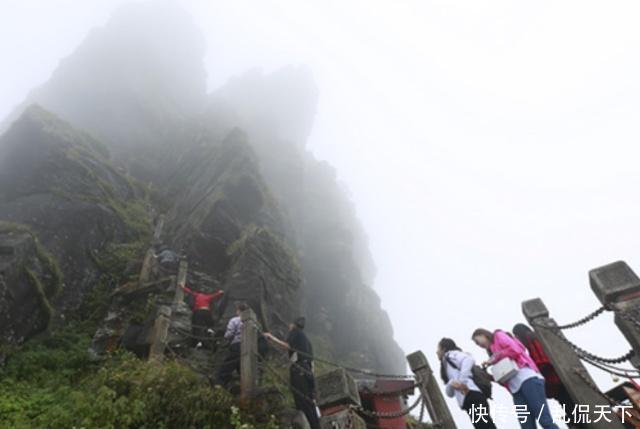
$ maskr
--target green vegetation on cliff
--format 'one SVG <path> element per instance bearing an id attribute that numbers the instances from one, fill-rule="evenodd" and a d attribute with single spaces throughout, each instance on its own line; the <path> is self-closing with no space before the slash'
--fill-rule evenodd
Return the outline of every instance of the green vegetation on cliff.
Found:
<path id="1" fill-rule="evenodd" d="M 273 416 L 241 408 L 234 398 L 223 389 L 212 389 L 188 368 L 174 361 L 159 365 L 142 361 L 127 353 L 116 353 L 103 362 L 92 362 L 86 352 L 91 339 L 84 331 L 85 327 L 79 325 L 67 328 L 43 339 L 36 339 L 19 348 L 6 351 L 6 364 L 0 368 L 0 427 L 25 428 L 68 428 L 75 427 L 98 428 L 169 428 L 250 429 L 255 428 L 274 429 L 278 427 Z"/>
<path id="2" fill-rule="evenodd" d="M 26 264 L 21 268 L 25 277 L 31 285 L 38 299 L 47 327 L 54 313 L 54 311 L 51 301 L 61 290 L 63 286 L 63 275 L 56 260 L 40 242 L 34 232 L 26 225 L 10 222 L 0 221 L 0 234 L 27 234 L 31 236 L 35 250 L 35 257 L 31 264 Z"/>

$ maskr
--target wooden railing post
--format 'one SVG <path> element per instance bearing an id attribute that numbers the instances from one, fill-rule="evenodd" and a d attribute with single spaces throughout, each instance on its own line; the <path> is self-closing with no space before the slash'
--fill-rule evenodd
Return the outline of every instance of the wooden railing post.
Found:
<path id="1" fill-rule="evenodd" d="M 158 361 L 162 361 L 164 356 L 168 334 L 168 329 L 170 324 L 171 308 L 167 306 L 161 306 L 158 311 L 158 314 L 154 323 L 153 329 L 151 333 L 151 340 L 149 356 L 149 360 Z"/>
<path id="2" fill-rule="evenodd" d="M 256 391 L 258 383 L 258 369 L 257 365 L 258 351 L 258 340 L 257 319 L 253 310 L 250 308 L 242 312 L 241 317 L 243 324 L 242 328 L 241 343 L 240 377 L 241 397 L 241 401 L 245 403 L 253 397 Z"/>
<path id="3" fill-rule="evenodd" d="M 427 359 L 422 351 L 417 351 L 407 356 L 407 360 L 418 381 L 418 386 L 426 405 L 434 427 L 445 429 L 455 429 L 456 426 L 441 390 L 438 386 L 432 370 Z"/>
<path id="4" fill-rule="evenodd" d="M 545 305 L 541 299 L 537 298 L 522 303 L 522 312 L 529 323 L 534 329 L 538 338 L 558 375 L 575 403 L 588 408 L 587 416 L 591 423 L 582 423 L 590 429 L 623 429 L 623 425 L 611 409 L 609 404 L 597 390 L 596 385 L 572 347 L 564 339 L 564 334 L 558 330 L 556 322 L 551 318 Z M 598 419 L 598 410 L 609 410 L 613 412 L 605 414 L 613 421 L 609 422 L 601 416 L 598 422 L 594 421 Z M 569 414 L 574 410 L 564 410 Z"/>
<path id="5" fill-rule="evenodd" d="M 623 261 L 619 261 L 591 270 L 589 274 L 591 288 L 602 304 L 607 306 L 615 312 L 614 321 L 635 352 L 635 356 L 630 361 L 636 368 L 640 368 L 640 280 L 634 271 Z"/>

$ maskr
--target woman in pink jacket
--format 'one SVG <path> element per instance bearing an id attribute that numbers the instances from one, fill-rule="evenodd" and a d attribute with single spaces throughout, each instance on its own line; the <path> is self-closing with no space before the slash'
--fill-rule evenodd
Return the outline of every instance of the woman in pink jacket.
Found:
<path id="1" fill-rule="evenodd" d="M 516 372 L 502 384 L 512 393 L 514 403 L 517 407 L 518 419 L 522 429 L 533 429 L 537 428 L 536 421 L 545 429 L 559 429 L 553 420 L 546 397 L 544 379 L 536 365 L 527 352 L 526 348 L 521 342 L 504 331 L 498 330 L 491 332 L 485 329 L 476 329 L 472 335 L 472 340 L 479 346 L 487 350 L 490 356 L 489 360 L 483 363 L 484 367 L 490 366 L 504 359 L 512 359 L 518 368 Z"/>

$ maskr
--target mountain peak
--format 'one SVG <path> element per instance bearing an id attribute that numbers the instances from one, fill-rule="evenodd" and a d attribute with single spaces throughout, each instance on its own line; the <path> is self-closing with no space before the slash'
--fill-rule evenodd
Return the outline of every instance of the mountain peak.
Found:
<path id="1" fill-rule="evenodd" d="M 71 55 L 62 60 L 48 81 L 31 92 L 24 103 L 11 114 L 7 122 L 14 120 L 30 105 L 36 103 L 87 130 L 113 149 L 116 155 L 130 147 L 156 143 L 169 133 L 172 126 L 201 109 L 204 103 L 206 90 L 206 74 L 203 63 L 205 51 L 204 38 L 188 14 L 174 2 L 154 1 L 126 4 L 116 11 L 105 26 L 93 30 Z"/>
<path id="2" fill-rule="evenodd" d="M 304 147 L 313 125 L 317 108 L 318 90 L 311 70 L 305 65 L 289 65 L 275 71 L 266 73 L 260 69 L 253 69 L 232 78 L 223 86 L 212 93 L 209 98 L 209 111 L 217 111 L 221 104 L 233 111 L 239 118 L 239 126 L 247 130 L 250 135 L 258 136 L 262 139 L 281 140 L 291 142 L 300 147 Z"/>

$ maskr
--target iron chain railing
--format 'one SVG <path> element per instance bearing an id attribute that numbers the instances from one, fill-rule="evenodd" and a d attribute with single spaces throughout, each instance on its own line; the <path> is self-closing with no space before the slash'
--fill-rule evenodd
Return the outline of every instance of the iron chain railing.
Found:
<path id="1" fill-rule="evenodd" d="M 603 305 L 591 313 L 575 322 L 563 325 L 557 325 L 556 328 L 561 330 L 570 329 L 582 326 L 595 319 L 600 315 L 609 310 L 608 306 Z"/>
<path id="2" fill-rule="evenodd" d="M 393 412 L 378 412 L 366 409 L 361 406 L 355 405 L 351 405 L 350 408 L 359 413 L 372 418 L 383 419 L 392 419 L 401 417 L 405 416 L 420 405 L 423 400 L 422 395 L 418 395 L 417 399 L 413 404 L 406 408 L 399 411 Z"/>
<path id="3" fill-rule="evenodd" d="M 416 376 L 405 374 L 398 374 L 378 373 L 373 371 L 351 367 L 334 362 L 325 358 L 321 358 L 297 349 L 289 347 L 290 350 L 296 352 L 300 356 L 312 359 L 313 361 L 326 364 L 334 367 L 343 369 L 349 372 L 370 376 L 370 377 L 381 378 L 408 379 L 414 379 Z M 254 323 L 254 325 L 260 334 L 264 334 L 265 333 L 260 326 Z"/>
<path id="4" fill-rule="evenodd" d="M 631 350 L 621 356 L 613 358 L 605 358 L 589 352 L 572 342 L 561 333 L 559 327 L 543 323 L 534 320 L 531 325 L 552 331 L 556 336 L 573 350 L 577 354 L 579 358 L 588 362 L 604 365 L 613 364 L 619 364 L 630 360 L 636 353 L 632 350 Z"/>

